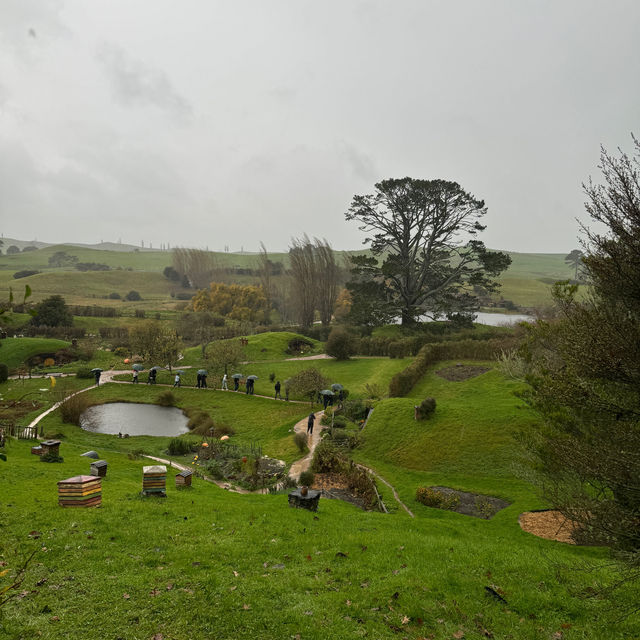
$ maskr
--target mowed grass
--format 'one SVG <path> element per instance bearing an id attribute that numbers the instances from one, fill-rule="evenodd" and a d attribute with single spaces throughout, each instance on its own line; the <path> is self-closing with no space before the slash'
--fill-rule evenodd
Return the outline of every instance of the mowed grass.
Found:
<path id="1" fill-rule="evenodd" d="M 190 489 L 176 490 L 173 470 L 168 470 L 167 499 L 140 497 L 143 460 L 130 460 L 124 454 L 108 453 L 108 475 L 102 482 L 102 506 L 97 509 L 66 509 L 57 506 L 56 481 L 87 472 L 89 460 L 80 456 L 85 447 L 66 440 L 61 447 L 63 464 L 46 464 L 29 454 L 30 443 L 11 441 L 7 449 L 8 463 L 0 463 L 0 558 L 11 576 L 26 553 L 37 550 L 18 597 L 2 609 L 0 636 L 10 638 L 90 638 L 98 628 L 102 637 L 144 640 L 160 636 L 177 640 L 301 638 L 323 640 L 355 637 L 388 638 L 478 639 L 490 637 L 546 640 L 550 638 L 619 640 L 634 637 L 639 630 L 631 619 L 614 625 L 617 614 L 598 598 L 587 597 L 595 581 L 611 579 L 605 568 L 589 573 L 574 570 L 580 562 L 601 560 L 604 554 L 599 549 L 583 549 L 546 541 L 522 533 L 515 522 L 481 521 L 432 510 L 432 516 L 413 520 L 402 514 L 365 513 L 346 503 L 321 499 L 318 514 L 288 508 L 286 495 L 235 495 L 195 478 Z M 509 605 L 505 606 L 485 595 L 488 584 L 500 589 Z M 618 596 L 618 605 L 631 607 L 634 593 L 623 589 Z"/>
<path id="2" fill-rule="evenodd" d="M 300 456 L 293 442 L 293 425 L 308 413 L 307 405 L 279 402 L 267 399 L 226 392 L 181 388 L 171 390 L 175 397 L 177 408 L 197 408 L 208 412 L 217 424 L 229 425 L 235 432 L 230 441 L 241 446 L 260 445 L 264 454 L 290 462 Z M 61 435 L 86 449 L 129 451 L 140 449 L 150 454 L 164 456 L 170 437 L 132 436 L 126 439 L 119 439 L 115 436 L 88 432 L 74 425 L 64 424 L 57 410 L 43 419 L 42 424 L 46 433 Z M 145 403 L 155 403 L 160 394 L 167 391 L 166 387 L 142 385 L 108 383 L 85 392 L 89 402 L 95 404 L 115 401 Z M 122 424 L 121 433 L 128 433 L 127 424 Z"/>
<path id="3" fill-rule="evenodd" d="M 71 346 L 71 343 L 62 340 L 43 338 L 7 338 L 0 341 L 0 361 L 6 364 L 10 370 L 14 369 L 24 364 L 27 359 L 40 354 L 54 353 L 61 349 Z"/>
<path id="4" fill-rule="evenodd" d="M 514 394 L 519 384 L 505 378 L 495 369 L 473 378 L 459 382 L 447 381 L 434 373 L 439 369 L 454 365 L 461 361 L 450 361 L 436 364 L 415 387 L 408 398 L 387 399 L 378 403 L 361 437 L 362 445 L 353 454 L 360 461 L 373 467 L 396 486 L 405 502 L 419 514 L 427 510 L 414 499 L 417 486 L 439 484 L 476 492 L 484 492 L 516 502 L 519 510 L 544 507 L 530 485 L 518 477 L 520 455 L 516 439 L 517 433 L 535 425 L 537 418 Z M 430 420 L 414 421 L 414 407 L 426 397 L 435 397 L 437 404 L 436 412 Z M 494 363 L 468 362 L 490 366 Z"/>
<path id="5" fill-rule="evenodd" d="M 323 352 L 324 344 L 318 341 L 296 333 L 283 331 L 284 332 L 268 332 L 247 336 L 248 344 L 244 349 L 243 360 L 250 361 L 281 360 L 299 355 L 288 353 L 289 342 L 295 339 L 304 340 L 312 344 L 312 349 L 303 355 L 315 355 Z M 186 348 L 183 353 L 184 357 L 183 364 L 202 366 L 203 361 L 201 346 Z"/>

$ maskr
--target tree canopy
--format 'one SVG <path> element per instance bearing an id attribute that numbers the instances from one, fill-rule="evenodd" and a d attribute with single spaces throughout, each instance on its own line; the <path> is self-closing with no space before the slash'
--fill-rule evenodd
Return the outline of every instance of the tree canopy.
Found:
<path id="1" fill-rule="evenodd" d="M 73 316 L 63 297 L 59 295 L 54 295 L 47 298 L 35 306 L 31 323 L 35 325 L 43 325 L 51 327 L 56 327 L 61 326 L 65 327 L 72 326 L 73 322 Z"/>
<path id="2" fill-rule="evenodd" d="M 259 321 L 263 319 L 267 301 L 262 287 L 249 285 L 228 284 L 212 282 L 208 289 L 203 289 L 197 292 L 192 301 L 192 307 L 195 312 L 208 311 L 237 320 Z"/>
<path id="3" fill-rule="evenodd" d="M 488 251 L 476 236 L 486 228 L 479 223 L 486 210 L 484 203 L 462 189 L 458 183 L 442 180 L 421 180 L 408 178 L 388 179 L 376 184 L 374 195 L 355 195 L 345 218 L 359 222 L 360 229 L 370 234 L 365 241 L 370 247 L 372 256 L 352 257 L 353 277 L 349 286 L 356 306 L 359 291 L 374 281 L 383 295 L 380 302 L 402 318 L 403 324 L 411 324 L 418 316 L 467 312 L 478 307 L 472 288 L 481 287 L 490 292 L 498 288 L 495 278 L 511 263 L 508 254 Z"/>
<path id="4" fill-rule="evenodd" d="M 525 397 L 544 419 L 544 425 L 532 435 L 529 442 L 546 496 L 554 506 L 579 525 L 577 536 L 585 542 L 608 545 L 623 556 L 636 571 L 640 571 L 640 530 L 637 523 L 640 510 L 640 261 L 640 146 L 636 140 L 636 157 L 613 157 L 603 150 L 600 164 L 605 184 L 586 184 L 587 212 L 604 232 L 585 229 L 587 254 L 582 261 L 591 286 L 588 294 L 581 299 L 576 298 L 577 285 L 568 283 L 555 285 L 555 295 L 560 315 L 556 321 L 541 322 L 533 329 L 525 350 L 530 388 Z"/>

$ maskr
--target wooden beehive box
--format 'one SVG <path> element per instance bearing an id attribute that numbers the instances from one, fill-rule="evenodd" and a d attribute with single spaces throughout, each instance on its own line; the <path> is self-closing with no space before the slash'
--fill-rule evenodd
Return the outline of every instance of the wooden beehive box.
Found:
<path id="1" fill-rule="evenodd" d="M 189 470 L 184 470 L 177 474 L 175 478 L 175 483 L 177 488 L 178 487 L 191 486 L 193 473 Z"/>
<path id="2" fill-rule="evenodd" d="M 91 476 L 105 477 L 107 473 L 107 462 L 104 460 L 98 460 L 91 463 L 90 468 L 91 466 Z"/>

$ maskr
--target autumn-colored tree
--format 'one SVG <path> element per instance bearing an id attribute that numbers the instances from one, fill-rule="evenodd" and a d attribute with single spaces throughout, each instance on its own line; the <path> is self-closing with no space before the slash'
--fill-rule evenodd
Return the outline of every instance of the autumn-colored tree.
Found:
<path id="1" fill-rule="evenodd" d="M 237 320 L 256 322 L 263 319 L 267 301 L 262 287 L 247 285 L 228 284 L 212 282 L 208 289 L 199 290 L 192 300 L 192 307 L 195 312 L 208 311 Z"/>
<path id="2" fill-rule="evenodd" d="M 133 328 L 130 333 L 130 342 L 133 351 L 141 355 L 146 361 L 161 365 L 168 365 L 169 369 L 177 363 L 181 347 L 181 343 L 175 330 L 155 321 L 147 321 Z"/>

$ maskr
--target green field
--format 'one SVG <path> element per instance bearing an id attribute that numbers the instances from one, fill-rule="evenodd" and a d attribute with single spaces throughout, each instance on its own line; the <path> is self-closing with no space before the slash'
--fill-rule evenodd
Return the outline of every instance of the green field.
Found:
<path id="1" fill-rule="evenodd" d="M 64 295 L 71 304 L 102 304 L 126 308 L 159 309 L 174 308 L 178 303 L 170 296 L 171 292 L 188 293 L 162 276 L 162 270 L 173 263 L 170 251 L 124 251 L 102 250 L 66 245 L 55 245 L 30 252 L 0 256 L 0 295 L 8 294 L 10 285 L 17 293 L 28 283 L 32 288 L 34 302 L 54 293 Z M 549 286 L 553 281 L 572 278 L 572 269 L 564 261 L 565 254 L 529 254 L 508 252 L 512 259 L 512 266 L 499 278 L 503 285 L 498 295 L 525 307 L 530 307 L 548 304 L 550 300 Z M 94 262 L 108 265 L 114 270 L 106 272 L 80 272 L 74 269 L 50 268 L 47 260 L 57 251 L 63 251 L 78 257 L 79 262 Z M 219 268 L 256 268 L 258 263 L 257 254 L 212 253 Z M 137 303 L 127 303 L 106 299 L 109 294 L 116 292 L 123 296 L 132 289 L 141 292 L 144 301 Z M 44 273 L 17 280 L 13 280 L 13 273 L 24 269 L 37 269 Z M 284 253 L 269 254 L 270 260 L 288 265 L 288 254 Z M 242 283 L 255 283 L 256 277 L 237 274 L 232 280 Z M 339 260 L 342 254 L 355 252 L 337 252 Z"/>
<path id="2" fill-rule="evenodd" d="M 339 638 L 350 637 L 434 639 L 525 638 L 535 640 L 619 639 L 635 637 L 639 629 L 633 618 L 616 621 L 620 614 L 606 599 L 587 597 L 616 578 L 605 550 L 546 541 L 523 532 L 517 524 L 520 512 L 545 506 L 531 486 L 516 474 L 520 457 L 516 435 L 537 420 L 513 395 L 519 386 L 494 370 L 461 382 L 448 382 L 434 373 L 452 362 L 435 365 L 405 398 L 378 401 L 353 455 L 392 483 L 416 517 L 412 519 L 400 508 L 385 485 L 378 484 L 391 514 L 364 512 L 348 504 L 323 498 L 317 515 L 288 508 L 286 495 L 237 495 L 195 478 L 192 489 L 175 490 L 171 469 L 166 500 L 140 497 L 142 459 L 134 459 L 141 451 L 164 457 L 169 438 L 149 436 L 122 438 L 92 433 L 62 422 L 57 411 L 42 419 L 45 435 L 60 437 L 63 464 L 45 464 L 29 453 L 30 442 L 9 440 L 6 462 L 0 462 L 0 559 L 12 574 L 25 551 L 38 550 L 18 597 L 5 606 L 0 621 L 0 638 L 85 638 L 98 628 L 105 637 L 199 639 L 212 638 Z M 308 412 L 308 406 L 226 392 L 181 388 L 173 391 L 179 407 L 198 407 L 236 431 L 230 441 L 241 446 L 260 444 L 264 453 L 291 462 L 300 456 L 293 442 L 291 427 Z M 260 376 L 255 393 L 270 393 L 269 371 L 283 378 L 303 367 L 317 366 L 333 381 L 340 381 L 356 395 L 363 392 L 366 383 L 387 387 L 391 376 L 411 361 L 364 357 L 340 363 L 334 360 L 265 362 L 244 366 Z M 487 521 L 422 506 L 414 498 L 417 486 L 438 484 L 501 497 L 512 504 Z M 56 506 L 56 481 L 89 471 L 89 461 L 79 454 L 93 448 L 109 463 L 101 510 L 68 510 Z M 85 391 L 90 402 L 154 402 L 165 387 L 111 383 Z M 430 421 L 414 422 L 412 407 L 427 395 L 437 398 L 436 414 Z M 50 391 L 39 391 L 42 380 L 2 384 L 5 397 L 25 389 L 53 399 Z M 616 606 L 631 608 L 637 595 L 631 586 L 617 591 Z M 485 595 L 487 586 L 499 590 L 508 604 L 504 605 Z M 60 380 L 57 385 L 80 385 L 84 381 Z M 275 347 L 267 334 L 261 343 Z"/>

